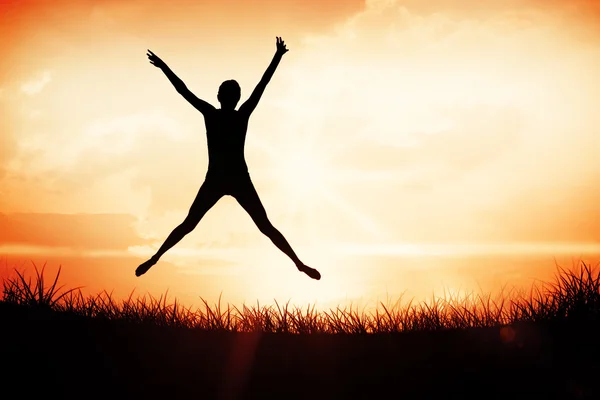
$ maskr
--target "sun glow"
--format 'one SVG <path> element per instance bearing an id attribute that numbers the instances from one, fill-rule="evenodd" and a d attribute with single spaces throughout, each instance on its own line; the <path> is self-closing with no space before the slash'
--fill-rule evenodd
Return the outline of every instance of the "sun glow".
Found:
<path id="1" fill-rule="evenodd" d="M 542 270 L 533 257 L 597 256 L 600 246 L 598 229 L 600 164 L 598 156 L 600 36 L 595 21 L 574 18 L 572 2 L 500 2 L 476 8 L 459 1 L 408 2 L 399 0 L 327 2 L 327 7 L 306 6 L 311 2 L 280 3 L 275 19 L 270 3 L 255 2 L 242 12 L 230 14 L 224 2 L 201 2 L 196 13 L 192 1 L 182 7 L 148 7 L 137 1 L 117 2 L 65 2 L 65 9 L 36 2 L 0 2 L 0 32 L 15 40 L 3 41 L 6 66 L 0 80 L 0 252 L 56 260 L 85 281 L 64 281 L 66 287 L 92 283 L 100 290 L 143 288 L 175 294 L 234 295 L 249 302 L 290 298 L 299 302 L 396 293 L 408 289 L 421 298 L 440 286 L 463 287 L 470 277 L 524 279 Z M 204 178 L 208 162 L 204 117 L 181 97 L 161 71 L 148 63 L 146 48 L 156 51 L 198 97 L 218 107 L 217 90 L 222 80 L 234 78 L 241 84 L 243 102 L 259 80 L 275 51 L 275 35 L 283 35 L 290 48 L 279 65 L 248 125 L 245 155 L 252 180 L 271 222 L 282 232 L 302 261 L 323 273 L 319 283 L 294 270 L 294 264 L 263 235 L 236 200 L 226 195 L 205 215 L 194 231 L 167 253 L 159 266 L 143 280 L 132 274 L 140 259 L 153 255 L 174 227 L 182 222 Z M 333 12 L 344 2 L 356 9 Z M 502 264 L 523 258 L 523 267 Z M 230 34 L 242 28 L 251 35 Z M 436 271 L 446 271 L 442 283 Z"/>
<path id="2" fill-rule="evenodd" d="M 276 178 L 282 190 L 290 196 L 296 199 L 306 199 L 322 193 L 327 184 L 327 174 L 331 166 L 327 164 L 325 157 L 321 154 L 305 149 L 299 149 L 294 152 L 287 153 L 286 157 L 282 157 L 279 163 L 276 173 Z"/>

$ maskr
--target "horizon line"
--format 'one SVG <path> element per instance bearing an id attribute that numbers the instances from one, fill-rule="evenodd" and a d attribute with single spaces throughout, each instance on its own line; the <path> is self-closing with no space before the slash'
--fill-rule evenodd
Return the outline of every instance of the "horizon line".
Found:
<path id="1" fill-rule="evenodd" d="M 546 241 L 534 242 L 498 242 L 478 243 L 464 242 L 404 242 L 380 244 L 371 244 L 345 243 L 332 245 L 333 252 L 341 255 L 384 256 L 443 256 L 506 255 L 600 255 L 600 242 L 550 242 Z M 24 244 L 0 244 L 0 254 L 9 255 L 35 255 L 99 257 L 144 257 L 152 254 L 156 250 L 150 246 L 131 246 L 126 249 L 85 249 L 66 246 L 51 246 Z M 242 247 L 233 246 L 217 248 L 173 248 L 170 254 L 180 257 L 208 256 L 217 257 L 221 256 L 231 257 L 233 252 L 245 251 L 249 249 Z"/>

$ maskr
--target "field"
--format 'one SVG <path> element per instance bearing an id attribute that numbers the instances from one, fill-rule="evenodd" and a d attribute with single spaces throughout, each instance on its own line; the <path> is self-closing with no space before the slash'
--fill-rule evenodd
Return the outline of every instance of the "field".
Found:
<path id="1" fill-rule="evenodd" d="M 323 311 L 288 304 L 239 306 L 206 303 L 196 311 L 162 297 L 145 296 L 116 301 L 107 292 L 85 298 L 78 289 L 58 288 L 59 274 L 47 280 L 43 267 L 29 277 L 22 270 L 5 279 L 0 303 L 2 388 L 26 397 L 81 398 L 283 398 L 447 398 L 455 394 L 491 398 L 518 398 L 532 395 L 553 398 L 600 398 L 597 386 L 600 327 L 600 270 L 584 263 L 569 270 L 558 268 L 555 281 L 532 287 L 528 293 L 491 296 L 473 295 L 462 298 L 448 298 L 404 306 L 381 304 L 375 311 L 367 312 L 351 307 Z"/>

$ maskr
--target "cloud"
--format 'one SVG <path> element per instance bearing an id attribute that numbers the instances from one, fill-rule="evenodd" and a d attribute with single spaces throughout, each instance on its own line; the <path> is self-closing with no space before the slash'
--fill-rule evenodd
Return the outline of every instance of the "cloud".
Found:
<path id="1" fill-rule="evenodd" d="M 44 131 L 34 131 L 22 136 L 9 166 L 13 181 L 38 181 L 36 189 L 41 196 L 47 196 L 53 192 L 62 193 L 69 192 L 71 197 L 90 191 L 104 181 L 105 189 L 121 191 L 123 200 L 136 197 L 133 192 L 142 192 L 149 188 L 153 200 L 152 207 L 163 199 L 168 202 L 176 200 L 155 183 L 168 176 L 164 184 L 175 175 L 177 180 L 194 181 L 194 175 L 179 173 L 181 169 L 191 169 L 195 163 L 206 159 L 206 155 L 198 157 L 196 143 L 201 135 L 192 136 L 190 127 L 183 126 L 179 121 L 162 112 L 141 111 L 136 113 L 107 116 L 86 121 L 80 129 L 73 127 L 63 129 L 47 124 Z M 109 189 L 108 184 L 111 180 L 125 186 Z M 130 211 L 130 206 L 124 205 Z"/>
<path id="2" fill-rule="evenodd" d="M 45 88 L 47 84 L 51 82 L 51 73 L 48 71 L 44 71 L 40 76 L 25 83 L 21 85 L 21 91 L 27 95 L 32 96 L 38 94 Z"/>
<path id="3" fill-rule="evenodd" d="M 76 250 L 101 251 L 120 251 L 127 250 L 130 246 L 147 244 L 148 242 L 138 236 L 133 227 L 137 219 L 131 215 L 107 214 L 61 214 L 39 213 L 13 213 L 9 214 L 0 214 L 0 245 L 21 246 L 34 246 L 64 248 Z"/>
<path id="4" fill-rule="evenodd" d="M 480 50 L 490 46 L 487 40 L 497 33 L 491 28 L 473 49 L 473 39 L 465 41 L 472 32 L 472 28 L 446 16 L 419 17 L 395 2 L 385 2 L 385 9 L 374 5 L 337 28 L 333 35 L 307 38 L 303 51 L 295 65 L 281 72 L 286 75 L 287 91 L 284 100 L 292 108 L 306 110 L 308 129 L 315 127 L 319 132 L 314 135 L 336 142 L 336 146 L 353 151 L 371 145 L 397 149 L 397 165 L 405 164 L 407 155 L 413 159 L 451 158 L 451 154 L 442 152 L 449 146 L 464 153 L 453 158 L 454 163 L 465 164 L 479 155 L 481 159 L 490 157 L 490 152 L 503 151 L 522 129 L 524 116 L 520 107 L 523 103 L 513 94 L 527 76 L 501 77 L 496 61 L 475 60 Z M 441 34 L 428 25 L 450 26 L 446 33 Z M 497 146 L 495 135 L 507 145 Z M 458 143 L 467 141 L 467 146 L 457 147 Z M 292 79 L 301 74 L 304 80 Z M 347 117 L 353 120 L 346 124 Z"/>
<path id="5" fill-rule="evenodd" d="M 534 211 L 555 190 L 574 190 L 572 196 L 562 196 L 553 206 L 572 209 L 572 219 L 580 221 L 594 214 L 580 206 L 590 194 L 585 189 L 600 169 L 594 150 L 600 144 L 596 133 L 600 120 L 594 106 L 600 93 L 598 36 L 583 41 L 579 26 L 587 24 L 572 17 L 588 6 L 580 1 L 572 8 L 558 2 L 462 2 L 368 1 L 364 10 L 323 35 L 308 36 L 282 72 L 279 109 L 288 121 L 285 138 L 308 137 L 330 151 L 340 169 L 357 171 L 357 189 L 347 196 L 375 219 L 383 222 L 398 238 L 433 239 L 511 237 L 511 233 L 523 240 L 553 237 L 542 226 L 571 233 L 574 225 L 544 206 L 545 214 Z M 588 229 L 576 239 L 589 241 L 595 234 Z M 524 229 L 525 224 L 540 225 L 540 229 Z M 568 233 L 554 235 L 564 240 Z M 372 185 L 367 183 L 369 175 L 373 177 Z"/>
<path id="6" fill-rule="evenodd" d="M 14 118 L 7 100 L 0 95 L 0 182 L 5 177 L 7 170 L 6 164 L 13 156 L 16 150 L 17 145 L 15 135 L 13 135 L 11 131 Z"/>
<path id="7" fill-rule="evenodd" d="M 368 1 L 363 10 L 323 35 L 307 36 L 301 44 L 295 44 L 278 71 L 249 127 L 246 156 L 258 188 L 279 191 L 268 211 L 277 215 L 289 199 L 275 181 L 268 181 L 262 171 L 279 168 L 275 160 L 265 156 L 265 147 L 284 155 L 298 147 L 292 143 L 312 142 L 330 157 L 330 162 L 344 178 L 343 194 L 360 209 L 395 232 L 397 237 L 409 237 L 414 229 L 420 239 L 446 231 L 454 222 L 473 227 L 487 224 L 480 213 L 493 208 L 496 213 L 491 225 L 501 222 L 499 207 L 515 207 L 517 194 L 527 192 L 532 199 L 543 195 L 541 189 L 587 179 L 587 170 L 598 169 L 593 128 L 598 120 L 594 106 L 600 87 L 595 75 L 600 60 L 597 49 L 579 41 L 556 13 L 567 12 L 556 3 L 528 2 Z M 161 222 L 143 225 L 148 237 L 161 237 L 184 216 L 203 178 L 207 161 L 202 119 L 174 93 L 169 83 L 147 85 L 156 70 L 128 79 L 126 92 L 122 90 L 122 66 L 103 67 L 103 86 L 92 87 L 88 78 L 96 62 L 87 63 L 55 78 L 52 101 L 39 117 L 17 132 L 19 145 L 9 167 L 14 191 L 27 185 L 27 197 L 36 199 L 37 206 L 21 194 L 18 205 L 30 201 L 30 208 L 39 207 L 114 212 L 123 211 Z M 220 233 L 212 232 L 224 244 L 236 218 L 245 218 L 234 201 L 225 203 L 207 216 L 211 227 L 221 221 Z M 80 109 L 74 100 L 85 87 L 94 107 Z M 121 18 L 110 12 L 93 16 L 101 23 Z M 188 64 L 189 76 L 193 77 L 197 63 Z M 69 85 L 57 81 L 68 75 Z M 352 187 L 352 176 L 359 183 Z"/>
<path id="8" fill-rule="evenodd" d="M 126 114 L 109 115 L 86 121 L 78 132 L 69 131 L 60 133 L 66 140 L 57 140 L 56 136 L 47 132 L 31 133 L 20 141 L 19 145 L 21 152 L 20 157 L 25 157 L 29 169 L 36 173 L 46 170 L 69 171 L 77 175 L 86 164 L 92 162 L 112 163 L 119 158 L 126 158 L 140 146 L 140 142 L 150 139 L 150 143 L 157 138 L 166 138 L 172 142 L 180 141 L 185 138 L 185 131 L 176 120 L 160 112 L 143 111 Z"/>
<path id="9" fill-rule="evenodd" d="M 365 0 L 366 9 L 381 10 L 387 10 L 391 7 L 396 6 L 404 7 L 414 13 L 426 16 L 434 14 L 447 14 L 455 17 L 462 16 L 471 18 L 495 16 L 500 13 L 513 14 L 521 12 L 538 12 L 551 13 L 555 12 L 579 14 L 597 14 L 600 10 L 600 5 L 593 1 L 585 0 L 574 0 L 567 2 L 560 0 L 490 0 L 483 2 L 476 0 L 465 0 L 461 1 L 449 0 L 433 0 L 429 1 L 415 0 Z"/>

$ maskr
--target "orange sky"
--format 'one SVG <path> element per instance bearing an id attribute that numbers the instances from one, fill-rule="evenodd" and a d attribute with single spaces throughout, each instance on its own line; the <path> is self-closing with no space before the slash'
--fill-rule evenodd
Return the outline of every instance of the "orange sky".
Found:
<path id="1" fill-rule="evenodd" d="M 235 302 L 280 298 L 324 303 L 408 292 L 419 296 L 446 286 L 470 286 L 476 280 L 492 287 L 502 280 L 524 281 L 553 272 L 553 257 L 598 257 L 600 253 L 600 162 L 596 153 L 600 146 L 600 76 L 600 6 L 595 1 L 449 1 L 198 1 L 0 1 L 0 252 L 9 268 L 31 258 L 54 268 L 62 263 L 66 286 L 85 285 L 90 290 L 169 292 L 185 299 L 223 295 Z M 162 57 L 198 96 L 216 105 L 217 86 L 225 79 L 237 79 L 246 98 L 266 68 L 275 50 L 275 36 L 282 36 L 290 48 L 253 115 L 248 132 L 246 155 L 253 180 L 271 219 L 307 264 L 319 269 L 324 279 L 317 283 L 296 272 L 292 264 L 256 228 L 234 199 L 224 197 L 189 235 L 142 279 L 133 275 L 136 266 L 155 249 L 185 215 L 206 172 L 207 156 L 203 117 L 181 99 L 161 72 L 148 63 L 144 52 L 149 48 Z M 300 182 L 296 190 L 287 183 Z"/>

